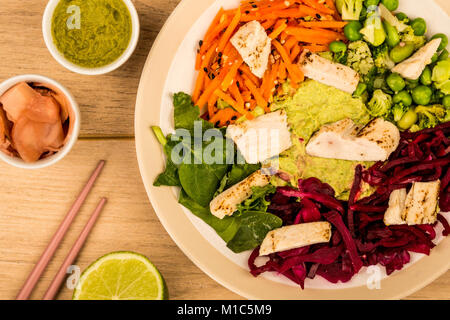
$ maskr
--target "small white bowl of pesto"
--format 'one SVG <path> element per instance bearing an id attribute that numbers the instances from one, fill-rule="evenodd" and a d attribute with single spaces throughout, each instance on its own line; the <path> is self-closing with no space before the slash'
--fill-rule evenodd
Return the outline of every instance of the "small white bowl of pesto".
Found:
<path id="1" fill-rule="evenodd" d="M 118 68 L 126 62 L 134 51 L 138 42 L 140 26 L 138 14 L 131 0 L 49 0 L 44 13 L 42 25 L 44 40 L 51 54 L 62 66 L 76 73 L 88 75 L 96 75 L 108 73 Z"/>

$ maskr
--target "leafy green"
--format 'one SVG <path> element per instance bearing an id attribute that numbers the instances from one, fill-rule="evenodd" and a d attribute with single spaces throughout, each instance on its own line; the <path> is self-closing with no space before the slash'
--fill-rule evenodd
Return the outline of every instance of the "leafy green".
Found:
<path id="1" fill-rule="evenodd" d="M 180 92 L 173 95 L 174 113 L 174 121 L 175 129 L 186 129 L 190 131 L 194 131 L 194 121 L 201 121 L 204 130 L 213 128 L 214 126 L 210 123 L 199 118 L 200 114 L 199 108 L 194 106 L 192 102 L 191 96 L 185 93 Z"/>
<path id="2" fill-rule="evenodd" d="M 227 243 L 227 247 L 231 249 L 233 252 L 237 253 L 252 249 L 261 244 L 268 232 L 276 228 L 281 227 L 282 221 L 280 218 L 272 214 L 264 212 L 253 212 L 249 211 L 242 214 L 236 218 L 239 221 L 240 227 L 234 237 Z"/>
<path id="3" fill-rule="evenodd" d="M 268 194 L 272 194 L 276 192 L 276 187 L 270 184 L 263 187 L 252 187 L 252 196 L 241 203 L 238 207 L 238 212 L 253 211 L 266 212 L 270 203 L 270 202 L 265 199 Z"/>

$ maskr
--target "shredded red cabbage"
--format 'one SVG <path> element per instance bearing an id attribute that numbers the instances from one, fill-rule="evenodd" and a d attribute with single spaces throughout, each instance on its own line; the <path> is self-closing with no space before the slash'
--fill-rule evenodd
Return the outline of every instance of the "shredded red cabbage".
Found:
<path id="1" fill-rule="evenodd" d="M 385 267 L 388 275 L 403 268 L 410 260 L 409 251 L 429 255 L 431 250 L 436 245 L 432 242 L 436 237 L 435 225 L 426 225 L 410 226 L 406 225 L 386 226 L 383 221 L 384 213 L 388 207 L 389 197 L 392 191 L 402 188 L 409 188 L 413 182 L 441 180 L 440 200 L 439 205 L 441 210 L 445 212 L 450 211 L 450 138 L 450 123 L 446 123 L 433 128 L 414 133 L 404 131 L 398 148 L 387 162 L 378 162 L 366 171 L 360 166 L 355 167 L 355 177 L 350 191 L 349 202 L 337 201 L 333 188 L 316 178 L 299 180 L 297 188 L 284 187 L 278 188 L 276 193 L 268 197 L 270 204 L 268 211 L 280 217 L 285 225 L 289 225 L 323 220 L 328 221 L 333 225 L 333 233 L 330 243 L 318 244 L 277 253 L 269 255 L 267 263 L 256 267 L 255 260 L 259 255 L 259 248 L 255 249 L 250 256 L 248 264 L 252 275 L 257 276 L 267 271 L 277 272 L 303 287 L 306 278 L 314 278 L 318 275 L 333 283 L 350 281 L 362 267 L 379 264 Z M 360 199 L 362 180 L 378 189 L 368 197 Z M 438 214 L 438 220 L 444 226 L 443 236 L 450 235 L 450 225 L 443 215 Z"/>

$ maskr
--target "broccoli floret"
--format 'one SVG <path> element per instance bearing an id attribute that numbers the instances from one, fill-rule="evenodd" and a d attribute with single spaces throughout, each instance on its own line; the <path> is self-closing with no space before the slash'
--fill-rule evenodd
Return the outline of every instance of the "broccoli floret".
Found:
<path id="1" fill-rule="evenodd" d="M 415 108 L 415 111 L 418 115 L 419 120 L 418 125 L 420 129 L 432 128 L 439 124 L 439 123 L 444 121 L 446 117 L 446 109 L 441 105 L 433 105 L 431 106 L 419 106 Z"/>
<path id="2" fill-rule="evenodd" d="M 372 54 L 369 47 L 367 43 L 361 40 L 352 42 L 348 45 L 348 53 L 346 65 L 350 67 L 357 72 L 362 76 L 368 75 L 374 67 L 374 61 L 372 57 Z"/>
<path id="3" fill-rule="evenodd" d="M 336 0 L 336 7 L 339 12 L 341 15 L 343 20 L 359 20 L 361 11 L 362 11 L 363 7 L 363 0 Z"/>
<path id="4" fill-rule="evenodd" d="M 390 113 L 392 105 L 392 98 L 389 94 L 385 94 L 382 90 L 378 89 L 374 91 L 372 98 L 367 105 L 368 112 L 373 116 L 376 117 L 386 117 Z"/>
<path id="5" fill-rule="evenodd" d="M 402 42 L 412 43 L 414 44 L 415 50 L 417 50 L 426 44 L 426 40 L 425 36 L 416 36 L 414 33 L 414 29 L 410 26 L 408 25 L 406 29 L 402 32 L 400 34 L 400 38 Z"/>
<path id="6" fill-rule="evenodd" d="M 372 54 L 374 58 L 374 62 L 377 69 L 378 73 L 383 73 L 391 69 L 395 66 L 395 64 L 390 57 L 389 52 L 389 47 L 387 43 L 385 43 L 377 47 L 373 47 L 372 50 Z"/>
<path id="7" fill-rule="evenodd" d="M 378 12 L 371 12 L 368 16 L 364 24 L 364 28 L 360 29 L 360 33 L 364 35 L 364 39 L 372 45 L 374 46 L 378 46 L 384 43 L 386 39 L 386 33 L 384 28 L 382 22 L 381 18 Z"/>
<path id="8" fill-rule="evenodd" d="M 450 80 L 448 80 L 441 83 L 435 83 L 436 88 L 440 90 L 442 94 L 446 95 L 450 95 Z"/>
<path id="9" fill-rule="evenodd" d="M 393 106 L 392 111 L 393 120 L 396 122 L 400 121 L 404 115 L 408 110 L 408 107 L 404 106 L 404 104 L 402 103 L 398 103 Z"/>

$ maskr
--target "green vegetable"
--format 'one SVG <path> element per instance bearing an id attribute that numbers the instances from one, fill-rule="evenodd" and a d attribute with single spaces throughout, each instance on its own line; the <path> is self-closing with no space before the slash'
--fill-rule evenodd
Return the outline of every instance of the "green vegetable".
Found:
<path id="1" fill-rule="evenodd" d="M 392 97 L 381 90 L 379 89 L 378 89 L 374 91 L 372 98 L 367 105 L 368 112 L 373 116 L 376 117 L 380 117 L 388 115 L 392 106 Z"/>
<path id="2" fill-rule="evenodd" d="M 399 0 L 381 0 L 381 2 L 389 11 L 393 11 L 397 9 L 399 5 Z"/>
<path id="3" fill-rule="evenodd" d="M 415 36 L 422 36 L 426 33 L 427 29 L 427 26 L 425 20 L 422 18 L 415 18 L 411 23 L 411 27 L 413 28 Z"/>
<path id="4" fill-rule="evenodd" d="M 362 36 L 363 36 L 360 32 L 363 26 L 362 25 L 359 21 L 350 21 L 344 28 L 344 33 L 348 40 L 352 41 L 356 41 L 361 40 Z"/>
<path id="5" fill-rule="evenodd" d="M 388 93 L 389 95 L 393 95 L 394 93 L 388 85 L 386 79 L 386 74 L 378 74 L 374 76 L 373 87 L 375 89 L 381 89 L 384 93 Z"/>
<path id="6" fill-rule="evenodd" d="M 202 125 L 203 130 L 210 129 L 214 127 L 211 123 L 200 118 L 200 109 L 194 106 L 190 95 L 183 93 L 178 93 L 173 95 L 174 111 L 174 119 L 175 129 L 186 129 L 193 132 L 194 128 L 194 121 L 200 121 Z"/>
<path id="7" fill-rule="evenodd" d="M 420 79 L 413 80 L 407 79 L 406 82 L 406 87 L 410 90 L 411 90 L 417 87 L 419 84 Z"/>
<path id="8" fill-rule="evenodd" d="M 402 103 L 398 103 L 393 106 L 392 111 L 393 118 L 395 122 L 399 122 L 403 117 L 405 113 L 410 109 Z"/>
<path id="9" fill-rule="evenodd" d="M 414 52 L 415 49 L 413 44 L 401 42 L 401 43 L 394 47 L 390 52 L 390 57 L 394 63 L 399 63 L 410 57 Z"/>
<path id="10" fill-rule="evenodd" d="M 391 73 L 387 78 L 386 80 L 387 84 L 394 92 L 398 92 L 404 89 L 406 85 L 404 80 L 399 74 L 395 73 Z"/>
<path id="11" fill-rule="evenodd" d="M 405 13 L 401 12 L 400 12 L 395 15 L 396 17 L 400 22 L 407 23 L 409 22 L 409 18 L 408 17 Z"/>
<path id="12" fill-rule="evenodd" d="M 383 23 L 387 36 L 386 40 L 388 45 L 391 47 L 394 47 L 399 44 L 400 40 L 400 36 L 396 28 L 394 27 L 386 21 L 383 22 Z"/>
<path id="13" fill-rule="evenodd" d="M 446 95 L 442 100 L 442 103 L 445 108 L 450 108 L 450 95 Z"/>
<path id="14" fill-rule="evenodd" d="M 345 43 L 341 41 L 334 41 L 330 43 L 329 48 L 331 52 L 336 53 L 345 52 L 347 49 L 347 47 Z"/>
<path id="15" fill-rule="evenodd" d="M 437 33 L 439 34 L 435 34 L 431 39 L 432 40 L 434 39 L 441 38 L 441 42 L 438 48 L 438 51 L 444 50 L 447 47 L 448 43 L 448 38 L 445 34 L 441 33 Z"/>
<path id="16" fill-rule="evenodd" d="M 354 70 L 358 72 L 363 78 L 369 74 L 375 68 L 374 61 L 372 57 L 372 54 L 369 47 L 367 43 L 361 40 L 359 41 L 351 42 L 348 46 L 348 53 L 346 65 L 350 67 Z"/>
<path id="17" fill-rule="evenodd" d="M 360 97 L 365 93 L 367 92 L 367 85 L 363 83 L 359 83 L 357 87 L 357 88 L 353 94 L 354 97 Z"/>
<path id="18" fill-rule="evenodd" d="M 407 25 L 406 24 L 406 28 L 400 33 L 401 42 L 402 42 L 415 45 L 414 46 L 414 50 L 418 50 L 420 48 L 426 43 L 426 39 L 425 36 L 417 36 L 414 34 L 414 30 L 411 26 Z"/>
<path id="19" fill-rule="evenodd" d="M 364 28 L 360 30 L 360 33 L 363 34 L 365 40 L 371 44 L 376 47 L 380 45 L 384 42 L 386 38 L 386 34 L 382 22 L 381 17 L 376 13 L 370 13 L 367 18 L 364 24 Z"/>
<path id="20" fill-rule="evenodd" d="M 384 73 L 388 70 L 392 69 L 395 65 L 395 64 L 391 59 L 389 53 L 389 47 L 387 43 L 385 43 L 381 45 L 372 49 L 372 53 L 374 58 L 374 62 L 378 73 Z"/>
<path id="21" fill-rule="evenodd" d="M 436 88 L 440 90 L 444 95 L 450 95 L 450 80 L 447 80 L 441 83 L 435 83 Z"/>
<path id="22" fill-rule="evenodd" d="M 359 20 L 360 14 L 363 8 L 363 0 L 336 0 L 336 7 L 339 12 L 341 15 L 343 20 Z"/>
<path id="23" fill-rule="evenodd" d="M 447 49 L 444 49 L 440 54 L 438 58 L 439 61 L 443 61 L 448 59 L 449 57 L 449 53 Z"/>
<path id="24" fill-rule="evenodd" d="M 449 79 L 450 77 L 450 60 L 445 60 L 443 61 L 439 61 L 435 66 L 433 69 L 432 76 L 432 81 L 434 82 L 441 83 Z"/>
<path id="25" fill-rule="evenodd" d="M 397 122 L 397 126 L 401 129 L 406 130 L 410 128 L 416 123 L 418 119 L 418 115 L 417 114 L 413 109 L 409 109 L 403 116 L 400 121 Z"/>
<path id="26" fill-rule="evenodd" d="M 364 21 L 366 19 L 368 12 L 366 7 L 364 5 L 363 7 L 360 14 L 359 21 Z"/>
<path id="27" fill-rule="evenodd" d="M 378 6 L 378 5 L 380 1 L 381 0 L 364 0 L 364 4 L 368 9 L 371 6 Z"/>
<path id="28" fill-rule="evenodd" d="M 262 187 L 252 187 L 252 193 L 251 197 L 245 200 L 239 205 L 237 210 L 241 213 L 248 211 L 253 211 L 266 212 L 270 203 L 270 202 L 266 200 L 266 195 L 272 194 L 276 192 L 276 187 L 270 184 L 266 186 Z"/>
<path id="29" fill-rule="evenodd" d="M 422 73 L 419 79 L 420 79 L 420 83 L 423 85 L 428 86 L 432 84 L 432 71 L 430 67 L 428 66 L 427 66 Z"/>
<path id="30" fill-rule="evenodd" d="M 439 124 L 446 116 L 446 112 L 445 108 L 441 105 L 434 105 L 432 106 L 419 106 L 415 108 L 415 111 L 418 115 L 419 122 L 418 123 L 420 130 L 428 128 L 432 128 Z"/>
<path id="31" fill-rule="evenodd" d="M 240 226 L 234 237 L 227 243 L 227 247 L 234 252 L 238 253 L 253 249 L 261 244 L 268 232 L 282 226 L 282 220 L 278 217 L 270 213 L 253 211 L 249 211 L 239 215 L 236 219 Z"/>
<path id="32" fill-rule="evenodd" d="M 418 86 L 412 90 L 412 97 L 414 102 L 419 105 L 427 105 L 430 103 L 432 95 L 433 92 L 432 92 L 431 88 L 421 85 L 419 86 Z"/>
<path id="33" fill-rule="evenodd" d="M 217 108 L 219 109 L 223 109 L 231 107 L 231 105 L 225 101 L 221 99 L 218 99 L 217 104 Z"/>
<path id="34" fill-rule="evenodd" d="M 396 104 L 402 104 L 407 107 L 409 107 L 412 103 L 412 97 L 409 93 L 408 91 L 404 90 L 405 91 L 401 91 L 395 94 L 393 98 L 393 103 Z"/>

